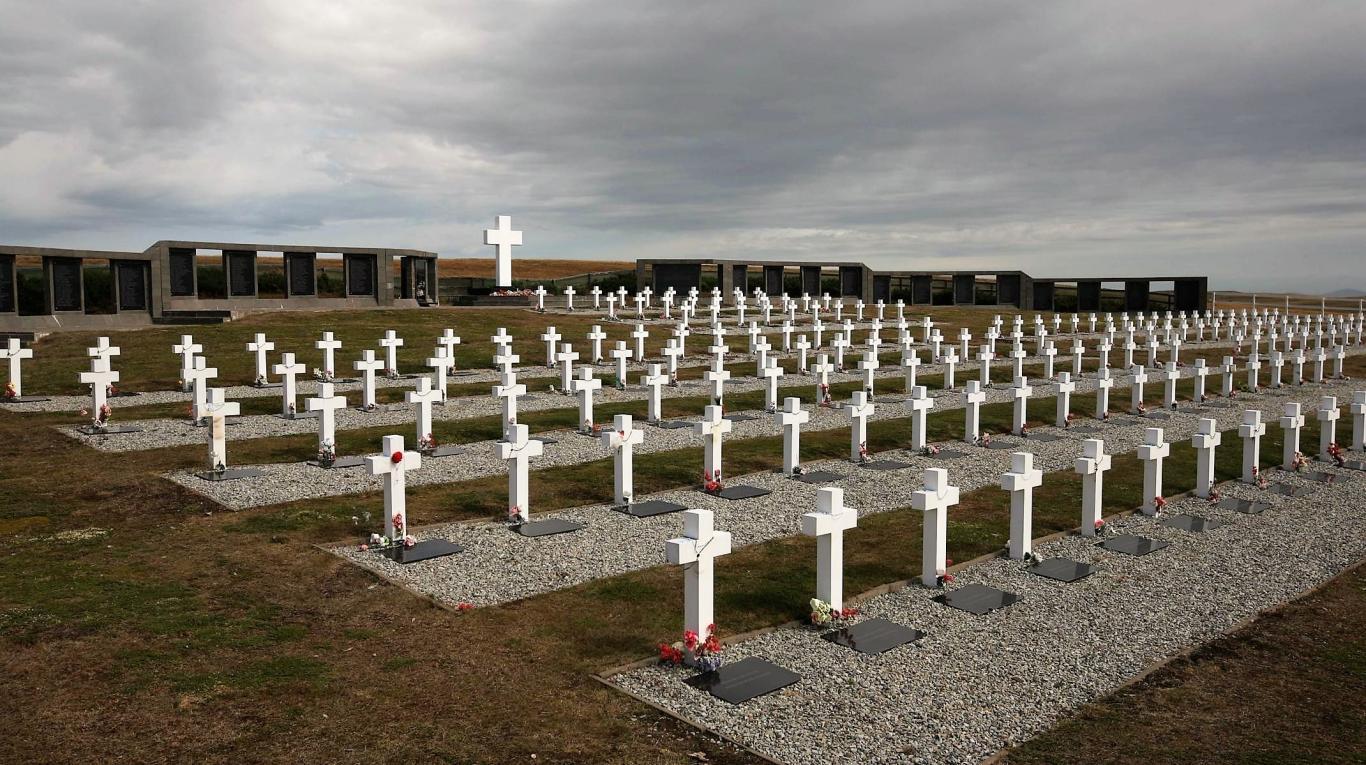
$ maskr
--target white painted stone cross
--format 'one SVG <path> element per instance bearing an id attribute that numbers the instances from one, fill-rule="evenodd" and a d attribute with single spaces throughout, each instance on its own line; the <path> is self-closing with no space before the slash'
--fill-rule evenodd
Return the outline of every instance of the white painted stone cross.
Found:
<path id="1" fill-rule="evenodd" d="M 442 346 L 435 349 L 435 356 L 426 360 L 427 366 L 433 370 L 435 377 L 435 389 L 440 393 L 439 400 L 443 405 L 447 398 L 447 379 L 451 361 L 447 355 L 446 348 Z M 508 362 L 510 368 L 511 360 Z M 511 359 L 516 359 L 515 355 Z"/>
<path id="2" fill-rule="evenodd" d="M 1070 400 L 1076 386 L 1069 371 L 1062 371 L 1056 384 L 1056 403 L 1055 426 L 1061 428 L 1068 427 L 1070 415 Z"/>
<path id="3" fill-rule="evenodd" d="M 1109 405 L 1108 401 L 1110 390 L 1113 386 L 1114 380 L 1110 375 L 1109 368 L 1103 367 L 1097 371 L 1097 380 L 1095 418 L 1102 420 L 1107 417 Z"/>
<path id="4" fill-rule="evenodd" d="M 633 359 L 637 362 L 643 362 L 645 358 L 645 342 L 649 335 L 643 323 L 637 323 L 631 335 L 634 340 L 634 348 Z"/>
<path id="5" fill-rule="evenodd" d="M 548 326 L 545 333 L 540 336 L 541 340 L 546 343 L 547 353 L 546 362 L 545 366 L 554 368 L 555 364 L 555 357 L 557 344 L 562 338 L 554 326 Z"/>
<path id="6" fill-rule="evenodd" d="M 721 406 L 709 405 L 705 408 L 703 418 L 694 426 L 695 432 L 704 437 L 704 479 L 720 483 L 722 472 L 722 439 L 724 434 L 732 430 L 733 424 L 730 420 L 724 419 Z"/>
<path id="7" fill-rule="evenodd" d="M 307 371 L 305 365 L 296 361 L 295 353 L 287 352 L 282 355 L 281 363 L 274 365 L 274 372 L 282 378 L 282 417 L 293 417 L 296 413 L 297 384 L 296 378 Z"/>
<path id="8" fill-rule="evenodd" d="M 579 418 L 581 432 L 591 434 L 593 431 L 594 421 L 593 417 L 594 393 L 602 387 L 602 381 L 593 378 L 593 369 L 590 365 L 580 366 L 580 374 L 578 379 L 574 380 L 574 390 L 579 399 Z"/>
<path id="9" fill-rule="evenodd" d="M 1181 373 L 1174 362 L 1167 362 L 1163 375 L 1164 379 L 1164 409 L 1176 409 L 1177 384 L 1181 377 Z"/>
<path id="10" fill-rule="evenodd" d="M 497 215 L 495 221 L 495 228 L 484 230 L 485 245 L 495 246 L 495 286 L 501 288 L 508 288 L 512 286 L 511 267 L 512 252 L 511 247 L 523 245 L 523 231 L 513 230 L 511 226 L 511 216 L 503 215 Z"/>
<path id="11" fill-rule="evenodd" d="M 227 466 L 226 457 L 226 417 L 240 415 L 240 404 L 236 402 L 226 402 L 225 397 L 225 390 L 220 387 L 209 390 L 206 411 L 209 421 L 209 470 L 214 471 L 225 470 Z"/>
<path id="12" fill-rule="evenodd" d="M 1000 487 L 1010 493 L 1010 532 L 1007 555 L 1014 560 L 1023 560 L 1032 554 L 1032 491 L 1042 485 L 1042 471 L 1033 467 L 1033 454 L 1026 452 L 1012 452 L 1011 457 L 1011 469 L 1001 476 Z"/>
<path id="13" fill-rule="evenodd" d="M 574 301 L 573 299 L 576 292 L 572 284 L 567 286 L 563 291 L 566 301 L 566 310 L 572 312 L 574 309 Z"/>
<path id="14" fill-rule="evenodd" d="M 714 601 L 713 586 L 715 558 L 729 554 L 732 548 L 731 533 L 714 530 L 714 516 L 711 510 L 695 509 L 683 512 L 684 530 L 682 536 L 666 541 L 666 558 L 669 563 L 685 566 L 684 629 L 705 639 L 709 628 L 714 624 Z"/>
<path id="15" fill-rule="evenodd" d="M 191 335 L 182 335 L 179 344 L 173 346 L 173 353 L 181 357 L 181 369 L 180 378 L 182 391 L 189 391 L 191 384 L 188 374 L 193 368 L 195 355 L 204 352 L 201 344 L 195 343 Z"/>
<path id="16" fill-rule="evenodd" d="M 203 356 L 195 358 L 194 366 L 190 371 L 188 379 L 192 386 L 192 419 L 197 422 L 203 418 L 203 414 L 207 401 L 207 381 L 216 378 L 218 374 L 217 368 L 206 367 L 206 361 Z M 106 360 L 105 367 L 107 371 L 108 364 Z M 113 379 L 117 381 L 117 375 Z"/>
<path id="17" fill-rule="evenodd" d="M 1081 532 L 1083 536 L 1095 536 L 1097 531 L 1097 522 L 1101 520 L 1103 488 L 1103 474 L 1111 468 L 1112 456 L 1106 453 L 1104 441 L 1100 439 L 1086 439 L 1083 443 L 1083 456 L 1075 461 L 1074 469 L 1077 474 L 1082 475 L 1082 517 Z"/>
<path id="18" fill-rule="evenodd" d="M 768 363 L 760 375 L 765 385 L 765 411 L 772 412 L 777 411 L 778 382 L 784 373 L 783 368 L 777 363 L 776 359 L 769 359 Z"/>
<path id="19" fill-rule="evenodd" d="M 775 421 L 783 430 L 783 474 L 790 477 L 795 474 L 800 467 L 800 426 L 810 421 L 810 412 L 802 409 L 800 397 L 786 397 L 782 411 L 775 412 Z"/>
<path id="20" fill-rule="evenodd" d="M 1196 451 L 1197 461 L 1195 494 L 1202 498 L 1208 499 L 1215 483 L 1215 452 L 1222 440 L 1222 435 L 1218 429 L 1218 421 L 1212 418 L 1201 418 L 1191 442 Z"/>
<path id="21" fill-rule="evenodd" d="M 662 417 L 662 386 L 668 383 L 668 377 L 661 372 L 661 365 L 657 363 L 652 363 L 648 365 L 646 374 L 641 377 L 641 384 L 647 388 L 647 422 L 652 424 L 660 421 Z"/>
<path id="22" fill-rule="evenodd" d="M 579 359 L 579 354 L 574 352 L 570 343 L 563 343 L 560 351 L 555 358 L 560 364 L 560 384 L 563 395 L 571 395 L 572 391 L 573 371 L 574 362 Z"/>
<path id="23" fill-rule="evenodd" d="M 632 354 L 625 341 L 618 341 L 615 348 L 608 353 L 615 361 L 615 373 L 617 384 L 624 386 L 627 379 L 627 363 Z"/>
<path id="24" fill-rule="evenodd" d="M 1316 418 L 1320 424 L 1319 460 L 1327 462 L 1333 461 L 1329 448 L 1336 443 L 1336 426 L 1341 414 L 1335 396 L 1323 396 L 1316 412 Z"/>
<path id="25" fill-rule="evenodd" d="M 628 414 L 619 414 L 614 417 L 612 430 L 603 430 L 600 436 L 603 446 L 614 453 L 614 497 L 616 506 L 625 506 L 633 502 L 633 447 L 643 442 L 644 430 L 633 428 L 633 418 Z"/>
<path id="26" fill-rule="evenodd" d="M 5 347 L 0 348 L 0 358 L 9 362 L 8 382 L 13 388 L 13 394 L 16 398 L 22 396 L 22 371 L 21 367 L 22 361 L 33 357 L 33 352 L 31 348 L 23 348 L 18 338 L 9 338 Z"/>
<path id="27" fill-rule="evenodd" d="M 923 474 L 924 489 L 912 493 L 912 509 L 923 511 L 922 567 L 921 582 L 924 587 L 937 587 L 940 576 L 945 572 L 947 561 L 947 514 L 949 509 L 960 501 L 960 489 L 949 484 L 947 471 L 941 468 L 927 468 Z"/>
<path id="28" fill-rule="evenodd" d="M 1135 364 L 1132 368 L 1131 389 L 1131 412 L 1135 414 L 1139 414 L 1142 407 L 1144 396 L 1144 385 L 1148 379 L 1146 372 L 1143 366 Z"/>
<path id="29" fill-rule="evenodd" d="M 1013 402 L 1012 417 L 1012 433 L 1016 435 L 1023 435 L 1025 431 L 1028 398 L 1032 395 L 1033 389 L 1028 383 L 1027 377 L 1017 375 L 1011 390 Z"/>
<path id="30" fill-rule="evenodd" d="M 1350 408 L 1352 416 L 1352 449 L 1359 452 L 1366 451 L 1366 391 L 1355 391 Z"/>
<path id="31" fill-rule="evenodd" d="M 385 536 L 399 544 L 403 543 L 402 537 L 410 526 L 406 512 L 406 472 L 421 468 L 421 456 L 419 452 L 405 450 L 404 439 L 398 435 L 387 435 L 382 438 L 381 454 L 366 457 L 367 472 L 373 476 L 382 476 L 384 489 Z M 395 518 L 402 518 L 402 526 L 396 526 Z"/>
<path id="32" fill-rule="evenodd" d="M 917 370 L 921 363 L 918 357 L 918 352 L 910 348 L 903 350 L 901 360 L 901 365 L 905 373 L 905 390 L 909 391 L 916 387 L 917 381 Z"/>
<path id="33" fill-rule="evenodd" d="M 1295 458 L 1300 450 L 1300 432 L 1305 422 L 1300 403 L 1296 402 L 1285 403 L 1283 416 L 1279 419 L 1279 424 L 1283 431 L 1283 451 L 1282 468 L 1288 470 L 1293 470 Z"/>
<path id="34" fill-rule="evenodd" d="M 856 391 L 852 394 L 850 403 L 843 408 L 851 421 L 850 461 L 859 462 L 867 459 L 867 419 L 875 413 L 875 407 L 865 391 Z"/>
<path id="35" fill-rule="evenodd" d="M 971 380 L 966 383 L 964 394 L 965 430 L 963 441 L 972 444 L 976 442 L 980 434 L 980 406 L 986 401 L 986 393 L 982 390 L 978 381 Z"/>
<path id="36" fill-rule="evenodd" d="M 594 324 L 587 336 L 591 342 L 591 354 L 590 363 L 595 364 L 601 363 L 603 359 L 602 348 L 602 341 L 607 338 L 607 334 L 602 330 L 600 325 Z"/>
<path id="37" fill-rule="evenodd" d="M 354 369 L 362 374 L 362 399 L 361 408 L 367 412 L 377 407 L 375 382 L 377 373 L 384 367 L 384 361 L 376 359 L 374 350 L 368 349 L 364 351 L 361 359 L 353 362 Z"/>
<path id="38" fill-rule="evenodd" d="M 910 397 L 903 402 L 910 413 L 911 427 L 911 440 L 910 449 L 919 450 L 926 448 L 927 438 L 927 419 L 928 411 L 934 407 L 934 400 L 928 396 L 926 386 L 914 386 L 910 391 Z"/>
<path id="39" fill-rule="evenodd" d="M 397 352 L 404 344 L 404 340 L 393 330 L 389 328 L 379 342 L 385 354 L 384 373 L 386 377 L 396 377 L 399 373 Z M 453 346 L 447 346 L 448 355 L 453 354 Z M 442 344 L 439 339 L 437 344 Z"/>
<path id="40" fill-rule="evenodd" d="M 323 352 L 322 371 L 329 380 L 335 373 L 335 354 L 342 346 L 341 341 L 335 339 L 333 331 L 323 332 L 321 339 L 315 342 L 315 348 Z"/>
<path id="41" fill-rule="evenodd" d="M 346 406 L 346 400 L 344 396 L 334 395 L 334 387 L 332 383 L 322 383 L 320 389 L 318 397 L 306 399 L 307 410 L 311 412 L 318 412 L 318 446 L 320 450 L 325 447 L 335 448 L 335 424 L 336 412 Z"/>
<path id="42" fill-rule="evenodd" d="M 842 582 L 843 576 L 843 533 L 857 526 L 857 511 L 844 505 L 843 488 L 823 487 L 818 490 L 818 511 L 803 514 L 801 525 L 803 535 L 817 538 L 817 599 L 826 603 L 837 612 L 843 608 Z"/>
<path id="43" fill-rule="evenodd" d="M 447 327 L 437 339 L 438 344 L 446 349 L 448 358 L 451 360 L 451 367 L 454 368 L 455 362 L 455 346 L 460 345 L 462 340 L 459 336 L 455 335 L 453 329 Z M 396 358 L 393 362 L 395 366 L 389 367 L 397 374 Z"/>
<path id="44" fill-rule="evenodd" d="M 1143 514 L 1152 516 L 1157 514 L 1156 498 L 1163 495 L 1163 460 L 1170 455 L 1170 444 L 1165 442 L 1163 428 L 1146 428 L 1144 443 L 1137 448 L 1137 456 L 1144 465 L 1144 499 L 1140 509 Z"/>
<path id="45" fill-rule="evenodd" d="M 79 381 L 91 385 L 92 401 L 92 417 L 98 417 L 107 400 L 109 386 L 120 380 L 120 373 L 110 369 L 109 359 L 105 357 L 96 357 L 91 360 L 91 371 L 79 372 Z M 197 399 L 195 406 L 195 419 L 197 420 L 203 416 L 204 403 Z M 203 361 L 202 357 L 198 357 L 196 361 L 202 365 Z M 197 388 L 197 395 L 203 389 Z M 216 375 L 216 368 L 212 372 Z"/>
<path id="46" fill-rule="evenodd" d="M 494 396 L 502 400 L 503 438 L 509 438 L 513 428 L 517 423 L 517 399 L 527 393 L 526 385 L 518 383 L 516 374 L 509 371 L 502 374 L 500 380 L 500 384 L 494 387 L 492 391 Z"/>
<path id="47" fill-rule="evenodd" d="M 991 362 L 994 360 L 995 356 L 988 346 L 981 346 L 977 358 L 980 363 L 979 382 L 982 387 L 990 387 L 990 378 Z"/>
<path id="48" fill-rule="evenodd" d="M 1261 438 L 1266 434 L 1266 426 L 1262 419 L 1262 412 L 1258 409 L 1248 409 L 1243 412 L 1242 420 L 1238 432 L 1243 441 L 1243 455 L 1241 480 L 1246 483 L 1256 483 L 1260 470 L 1260 456 Z"/>
<path id="49" fill-rule="evenodd" d="M 438 399 L 439 394 L 432 387 L 430 378 L 426 376 L 418 377 L 415 390 L 406 392 L 405 397 L 407 402 L 414 405 L 415 411 L 416 443 L 420 448 L 424 440 L 433 439 L 432 408 Z"/>
<path id="50" fill-rule="evenodd" d="M 528 426 L 521 423 L 512 427 L 507 439 L 493 444 L 497 458 L 508 462 L 509 494 L 507 516 L 510 521 L 521 523 L 529 520 L 529 462 L 530 458 L 543 456 L 544 444 L 541 440 L 530 439 Z"/>
<path id="51" fill-rule="evenodd" d="M 950 390 L 956 387 L 955 380 L 956 365 L 959 360 L 955 347 L 950 346 L 941 358 L 943 366 L 943 389 Z"/>
<path id="52" fill-rule="evenodd" d="M 88 348 L 88 356 L 93 359 L 96 358 L 101 358 L 108 362 L 112 369 L 112 357 L 121 355 L 121 349 L 116 346 L 111 346 L 108 337 L 101 336 L 97 338 L 95 346 Z"/>

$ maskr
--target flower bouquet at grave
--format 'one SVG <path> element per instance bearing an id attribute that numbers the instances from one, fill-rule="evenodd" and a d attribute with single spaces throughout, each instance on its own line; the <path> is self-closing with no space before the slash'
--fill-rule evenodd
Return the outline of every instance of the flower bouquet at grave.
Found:
<path id="1" fill-rule="evenodd" d="M 596 424 L 590 419 L 585 419 L 581 428 L 581 432 L 585 434 L 597 436 L 601 433 L 602 427 Z"/>
<path id="2" fill-rule="evenodd" d="M 724 648 L 715 634 L 716 626 L 712 624 L 707 626 L 705 638 L 690 630 L 685 631 L 682 642 L 671 645 L 659 644 L 661 663 L 678 666 L 686 662 L 688 653 L 692 654 L 692 666 L 703 672 L 715 671 L 720 668 L 724 662 Z"/>
<path id="3" fill-rule="evenodd" d="M 1140 416 L 1146 415 L 1147 411 L 1146 405 L 1140 401 L 1136 409 L 1136 413 Z"/>
<path id="4" fill-rule="evenodd" d="M 1063 428 L 1070 428 L 1075 417 L 1074 413 L 1068 412 L 1064 420 Z"/>
<path id="5" fill-rule="evenodd" d="M 329 383 L 334 382 L 333 370 L 325 370 L 317 368 L 314 368 L 313 373 L 315 380 L 322 383 Z"/>
<path id="6" fill-rule="evenodd" d="M 508 523 L 516 525 L 523 523 L 522 515 L 522 511 L 520 507 L 516 505 L 512 505 L 507 509 L 505 519 Z"/>
<path id="7" fill-rule="evenodd" d="M 110 424 L 112 417 L 112 408 L 107 402 L 102 404 L 92 419 L 92 429 L 99 431 L 104 431 Z"/>
<path id="8" fill-rule="evenodd" d="M 829 604 L 817 598 L 812 598 L 809 603 L 811 609 L 810 620 L 811 625 L 820 628 L 838 628 L 845 627 L 851 619 L 859 614 L 858 609 L 853 608 L 835 609 Z"/>
<path id="9" fill-rule="evenodd" d="M 1221 496 L 1217 489 L 1211 488 L 1207 498 L 1208 503 L 1212 505 L 1220 502 Z"/>
<path id="10" fill-rule="evenodd" d="M 534 295 L 533 291 L 529 289 L 517 289 L 506 288 L 493 291 L 490 295 L 497 297 L 528 297 Z"/>
<path id="11" fill-rule="evenodd" d="M 1153 504 L 1155 511 L 1160 513 L 1166 508 L 1168 501 L 1161 495 L 1156 495 L 1153 500 Z"/>
<path id="12" fill-rule="evenodd" d="M 438 445 L 437 441 L 432 433 L 428 433 L 423 437 L 418 440 L 417 447 L 418 451 L 425 456 L 429 456 L 434 452 Z"/>
<path id="13" fill-rule="evenodd" d="M 1308 462 L 1302 452 L 1296 451 L 1292 460 L 1291 467 L 1294 472 L 1300 472 L 1307 466 Z"/>
<path id="14" fill-rule="evenodd" d="M 1342 449 L 1336 441 L 1329 443 L 1328 451 L 1328 455 L 1332 460 L 1336 466 L 1341 468 L 1345 466 L 1345 460 Z"/>
<path id="15" fill-rule="evenodd" d="M 255 379 L 253 385 L 256 387 L 265 387 L 268 383 L 267 378 L 263 375 L 258 375 Z"/>
<path id="16" fill-rule="evenodd" d="M 942 569 L 937 572 L 935 587 L 942 588 L 955 581 L 956 577 L 945 569 Z M 953 566 L 953 559 L 946 559 L 946 566 Z"/>
<path id="17" fill-rule="evenodd" d="M 858 450 L 859 456 L 859 462 L 866 463 L 870 461 L 869 452 L 866 441 L 860 443 Z"/>
<path id="18" fill-rule="evenodd" d="M 1257 466 L 1252 467 L 1252 473 L 1254 482 L 1258 489 L 1264 490 L 1268 488 L 1269 482 L 1261 472 Z"/>
<path id="19" fill-rule="evenodd" d="M 377 551 L 400 546 L 405 549 L 410 549 L 415 546 L 417 542 L 414 536 L 405 535 L 405 517 L 400 513 L 393 516 L 394 536 L 391 538 L 372 532 L 367 543 L 363 543 L 358 547 L 362 551 L 373 550 Z"/>
<path id="20" fill-rule="evenodd" d="M 7 399 L 12 399 L 17 397 L 15 384 L 12 381 L 7 383 L 2 393 L 0 393 L 0 398 Z"/>
<path id="21" fill-rule="evenodd" d="M 676 373 L 670 376 L 668 383 L 669 387 L 679 387 L 679 381 Z"/>
<path id="22" fill-rule="evenodd" d="M 1022 425 L 1021 427 L 1020 436 L 1024 438 L 1029 438 L 1029 430 L 1027 426 Z"/>
<path id="23" fill-rule="evenodd" d="M 830 387 L 828 383 L 823 383 L 819 385 L 820 395 L 821 398 L 818 406 L 827 407 L 833 407 L 834 404 L 830 392 Z"/>
<path id="24" fill-rule="evenodd" d="M 318 464 L 324 467 L 330 467 L 336 462 L 336 452 L 334 444 L 329 440 L 319 446 L 316 456 L 316 460 Z"/>
<path id="25" fill-rule="evenodd" d="M 705 493 L 716 494 L 722 490 L 723 486 L 721 479 L 721 474 L 719 470 L 714 474 L 709 470 L 704 470 L 702 486 Z"/>
<path id="26" fill-rule="evenodd" d="M 374 412 L 379 409 L 378 404 L 374 403 L 368 403 L 361 406 L 361 411 L 368 413 Z"/>
<path id="27" fill-rule="evenodd" d="M 1103 537 L 1107 535 L 1109 531 L 1109 527 L 1104 519 L 1097 519 L 1094 524 L 1095 537 Z"/>
<path id="28" fill-rule="evenodd" d="M 119 395 L 119 389 L 113 384 L 111 383 L 106 386 L 106 395 L 109 397 L 114 397 Z"/>
<path id="29" fill-rule="evenodd" d="M 622 377 L 617 377 L 614 381 L 613 386 L 616 390 L 620 391 L 624 391 L 626 388 L 626 384 Z"/>
<path id="30" fill-rule="evenodd" d="M 387 379 L 392 380 L 396 380 L 400 378 L 400 373 L 395 369 L 387 368 L 383 370 L 383 376 Z"/>
<path id="31" fill-rule="evenodd" d="M 921 453 L 924 456 L 931 457 L 939 455 L 941 451 L 941 447 L 933 444 L 929 444 L 922 448 Z"/>
<path id="32" fill-rule="evenodd" d="M 992 441 L 990 433 L 983 432 L 974 438 L 975 445 L 984 448 L 989 447 Z"/>

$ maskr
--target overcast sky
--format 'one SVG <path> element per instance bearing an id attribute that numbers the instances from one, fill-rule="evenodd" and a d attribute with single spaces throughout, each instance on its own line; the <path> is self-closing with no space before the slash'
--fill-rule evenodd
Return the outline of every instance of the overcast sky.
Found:
<path id="1" fill-rule="evenodd" d="M 519 256 L 609 258 L 708 256 L 861 259 L 885 268 L 1018 268 L 1039 276 L 1209 273 L 1214 287 L 1328 289 L 1366 286 L 1366 2 L 877 2 L 420 2 L 0 0 L 0 243 L 139 250 L 163 238 L 423 248 L 449 255 L 488 256 L 481 232 L 501 212 L 527 233 Z"/>

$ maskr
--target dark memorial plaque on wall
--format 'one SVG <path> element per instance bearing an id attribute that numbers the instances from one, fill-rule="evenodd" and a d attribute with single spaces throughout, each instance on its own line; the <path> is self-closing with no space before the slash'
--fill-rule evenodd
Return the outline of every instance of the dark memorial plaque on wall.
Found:
<path id="1" fill-rule="evenodd" d="M 0 256 L 0 312 L 16 312 L 15 297 L 15 261 L 13 257 L 7 256 Z"/>
<path id="2" fill-rule="evenodd" d="M 244 252 L 234 251 L 225 253 L 229 287 L 229 295 L 233 297 L 252 296 L 256 295 L 256 256 L 254 252 Z"/>
<path id="3" fill-rule="evenodd" d="M 310 296 L 316 294 L 315 256 L 310 253 L 290 253 L 285 256 L 287 261 L 289 296 Z"/>
<path id="4" fill-rule="evenodd" d="M 376 265 L 374 255 L 348 255 L 347 260 L 347 270 L 348 286 L 347 291 L 349 295 L 376 295 L 375 273 Z"/>
<path id="5" fill-rule="evenodd" d="M 147 302 L 145 269 L 142 263 L 116 261 L 115 267 L 118 289 L 118 302 L 119 310 L 147 310 Z"/>
<path id="6" fill-rule="evenodd" d="M 81 278 L 82 265 L 80 259 L 52 258 L 51 263 L 51 272 L 53 303 L 53 311 L 79 311 L 83 309 L 83 294 Z"/>
<path id="7" fill-rule="evenodd" d="M 169 275 L 171 295 L 177 297 L 191 297 L 196 294 L 195 269 L 195 263 L 196 251 L 191 249 L 172 249 L 169 254 Z"/>

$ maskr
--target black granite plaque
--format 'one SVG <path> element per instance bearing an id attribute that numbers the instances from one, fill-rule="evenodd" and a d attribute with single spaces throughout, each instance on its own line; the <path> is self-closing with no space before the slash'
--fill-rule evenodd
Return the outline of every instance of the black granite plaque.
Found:
<path id="1" fill-rule="evenodd" d="M 692 428 L 695 423 L 686 421 L 674 420 L 665 420 L 657 423 L 657 427 L 664 429 L 675 429 Z"/>
<path id="2" fill-rule="evenodd" d="M 842 480 L 846 476 L 828 471 L 809 471 L 792 477 L 802 482 L 810 484 L 824 483 Z"/>
<path id="3" fill-rule="evenodd" d="M 988 444 L 986 448 L 993 450 L 1012 450 L 1017 449 L 1024 445 L 1023 443 L 1016 441 L 1006 441 L 994 440 Z"/>
<path id="4" fill-rule="evenodd" d="M 1167 420 L 1171 419 L 1172 415 L 1170 412 L 1164 411 L 1156 411 L 1152 412 L 1149 412 L 1144 416 L 1148 419 L 1155 420 Z"/>
<path id="5" fill-rule="evenodd" d="M 231 468 L 220 472 L 216 471 L 209 471 L 195 474 L 200 479 L 212 482 L 218 482 L 236 480 L 257 477 L 264 475 L 264 471 L 254 468 Z"/>
<path id="6" fill-rule="evenodd" d="M 319 412 L 314 412 L 306 411 L 300 412 L 296 411 L 295 413 L 289 415 L 281 414 L 277 415 L 277 417 L 288 420 L 311 419 L 315 419 L 319 416 Z"/>
<path id="7" fill-rule="evenodd" d="M 172 250 L 169 254 L 168 266 L 171 296 L 179 297 L 193 297 L 196 293 L 196 275 L 195 250 Z"/>
<path id="8" fill-rule="evenodd" d="M 1084 426 L 1074 426 L 1067 429 L 1070 433 L 1087 434 L 1093 434 L 1102 432 L 1103 429 L 1096 426 L 1086 425 Z"/>
<path id="9" fill-rule="evenodd" d="M 734 422 L 748 421 L 758 419 L 755 416 L 746 414 L 730 414 L 728 415 L 724 415 L 723 419 L 725 419 Z"/>
<path id="10" fill-rule="evenodd" d="M 679 512 L 687 509 L 686 505 L 659 500 L 650 500 L 645 502 L 633 503 L 617 509 L 633 517 L 642 518 L 651 517 Z"/>
<path id="11" fill-rule="evenodd" d="M 90 425 L 78 427 L 77 430 L 86 435 L 110 435 L 138 433 L 143 431 L 140 427 L 124 425 L 109 425 L 102 429 L 98 429 Z"/>
<path id="12" fill-rule="evenodd" d="M 252 252 L 233 252 L 224 252 L 225 262 L 225 271 L 227 275 L 229 286 L 229 297 L 250 297 L 256 295 L 256 254 Z"/>
<path id="13" fill-rule="evenodd" d="M 290 253 L 285 255 L 287 263 L 289 296 L 307 296 L 316 294 L 316 262 L 315 255 L 308 253 Z"/>
<path id="14" fill-rule="evenodd" d="M 983 615 L 997 609 L 1010 605 L 1019 600 L 1018 595 L 979 584 L 970 584 L 937 596 L 933 599 L 954 608 L 978 615 Z"/>
<path id="15" fill-rule="evenodd" d="M 1231 408 L 1235 405 L 1226 401 L 1206 401 L 1201 406 L 1205 408 Z"/>
<path id="16" fill-rule="evenodd" d="M 1329 473 L 1318 471 L 1313 471 L 1302 475 L 1305 479 L 1313 482 L 1333 484 L 1350 482 L 1350 477 Z"/>
<path id="17" fill-rule="evenodd" d="M 759 657 L 749 657 L 733 664 L 727 664 L 717 670 L 700 674 L 684 680 L 687 684 L 732 704 L 738 704 L 792 685 L 801 680 L 799 675 Z"/>
<path id="18" fill-rule="evenodd" d="M 770 494 L 770 490 L 752 486 L 744 485 L 736 485 L 723 488 L 714 495 L 732 501 L 742 500 L 764 496 Z"/>
<path id="19" fill-rule="evenodd" d="M 50 397 L 34 396 L 18 396 L 12 398 L 4 399 L 0 399 L 0 403 L 18 404 L 43 402 L 51 400 Z"/>
<path id="20" fill-rule="evenodd" d="M 1159 525 L 1196 533 L 1207 531 L 1226 525 L 1227 523 L 1189 514 L 1180 514 L 1163 520 Z"/>
<path id="21" fill-rule="evenodd" d="M 1342 467 L 1346 469 L 1361 471 L 1366 471 L 1366 462 L 1359 460 L 1346 460 Z"/>
<path id="22" fill-rule="evenodd" d="M 877 460 L 861 463 L 859 463 L 859 466 L 866 469 L 877 471 L 887 471 L 898 470 L 911 467 L 910 463 L 894 460 Z"/>
<path id="23" fill-rule="evenodd" d="M 1030 566 L 1026 570 L 1034 574 L 1047 578 L 1069 583 L 1086 577 L 1094 573 L 1096 569 L 1093 565 L 1064 558 L 1051 558 Z"/>
<path id="24" fill-rule="evenodd" d="M 1306 486 L 1294 486 L 1282 483 L 1275 483 L 1270 488 L 1271 491 L 1279 495 L 1295 498 L 1300 498 L 1308 496 L 1315 492 L 1317 488 Z"/>
<path id="25" fill-rule="evenodd" d="M 439 446 L 431 452 L 428 456 L 432 458 L 438 458 L 454 456 L 462 454 L 468 451 L 466 447 L 454 445 Z"/>
<path id="26" fill-rule="evenodd" d="M 307 461 L 309 465 L 326 469 L 339 469 L 357 467 L 364 465 L 364 458 L 359 456 L 348 456 L 344 457 L 338 457 L 330 466 L 325 466 L 314 460 Z"/>
<path id="27" fill-rule="evenodd" d="M 144 264 L 137 262 L 115 261 L 115 273 L 117 278 L 119 310 L 147 310 L 147 293 Z"/>
<path id="28" fill-rule="evenodd" d="M 1217 507 L 1242 513 L 1255 515 L 1263 513 L 1270 506 L 1265 503 L 1244 499 L 1230 497 L 1221 499 L 1218 503 Z"/>
<path id="29" fill-rule="evenodd" d="M 880 654 L 892 649 L 921 639 L 927 633 L 895 623 L 883 618 L 873 618 L 848 627 L 822 634 L 822 638 L 842 646 L 867 654 Z"/>
<path id="30" fill-rule="evenodd" d="M 547 519 L 547 520 L 522 523 L 511 527 L 518 533 L 525 537 L 540 537 L 573 532 L 582 529 L 584 525 L 563 519 Z"/>
<path id="31" fill-rule="evenodd" d="M 58 311 L 79 311 L 83 309 L 82 267 L 80 259 L 54 258 L 51 261 L 51 287 L 53 299 L 53 310 Z"/>
<path id="32" fill-rule="evenodd" d="M 1169 542 L 1161 541 L 1130 534 L 1125 534 L 1107 539 L 1097 545 L 1107 550 L 1114 551 L 1136 556 L 1142 556 L 1169 546 Z"/>
<path id="33" fill-rule="evenodd" d="M 9 312 L 14 312 L 18 309 L 15 304 L 15 258 L 8 256 L 0 255 L 0 313 Z"/>
<path id="34" fill-rule="evenodd" d="M 463 552 L 464 548 L 459 545 L 443 539 L 420 540 L 413 547 L 408 548 L 398 545 L 383 549 L 380 553 L 394 562 L 405 565 Z"/>
<path id="35" fill-rule="evenodd" d="M 1065 440 L 1063 436 L 1052 433 L 1038 433 L 1028 437 L 1028 441 L 1035 441 L 1047 443 L 1061 440 Z"/>
<path id="36" fill-rule="evenodd" d="M 544 436 L 533 436 L 528 439 L 540 441 L 544 445 L 559 443 L 557 439 Z"/>
<path id="37" fill-rule="evenodd" d="M 346 257 L 348 285 L 347 289 L 348 295 L 367 296 L 376 295 L 376 261 L 374 255 L 355 255 Z"/>

